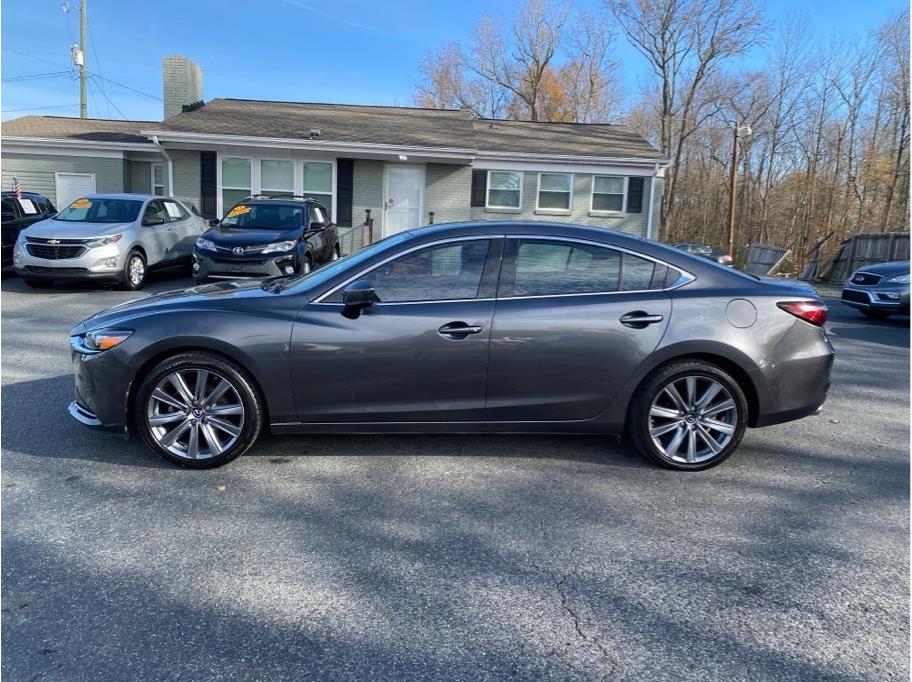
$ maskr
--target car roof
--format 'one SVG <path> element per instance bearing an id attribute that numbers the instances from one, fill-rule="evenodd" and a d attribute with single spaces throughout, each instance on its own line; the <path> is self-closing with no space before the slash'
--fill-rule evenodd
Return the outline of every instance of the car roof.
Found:
<path id="1" fill-rule="evenodd" d="M 46 199 L 46 195 L 41 194 L 36 192 L 26 191 L 21 191 L 22 196 L 33 197 L 38 197 Z M 2 190 L 2 197 L 14 197 L 18 194 L 14 191 L 10 190 Z"/>
<path id="2" fill-rule="evenodd" d="M 146 200 L 156 198 L 165 199 L 169 199 L 173 197 L 164 197 L 155 195 L 139 193 L 92 193 L 84 195 L 85 198 L 106 199 L 115 199 Z"/>
<path id="3" fill-rule="evenodd" d="M 251 205 L 286 205 L 299 207 L 308 203 L 317 203 L 321 205 L 323 204 L 316 199 L 311 197 L 291 197 L 287 198 L 275 197 L 263 197 L 253 197 L 239 201 L 238 204 Z"/>

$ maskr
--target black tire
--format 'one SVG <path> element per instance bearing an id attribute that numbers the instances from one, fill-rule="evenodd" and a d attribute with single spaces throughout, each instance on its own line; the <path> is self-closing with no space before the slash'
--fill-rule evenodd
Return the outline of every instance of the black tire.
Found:
<path id="1" fill-rule="evenodd" d="M 146 279 L 146 259 L 138 249 L 134 249 L 129 252 L 124 262 L 122 277 L 120 284 L 121 289 L 129 291 L 138 290 L 144 286 Z M 137 271 L 137 277 L 132 272 L 134 261 L 141 264 Z"/>
<path id="2" fill-rule="evenodd" d="M 212 468 L 224 465 L 245 453 L 255 442 L 263 427 L 266 413 L 264 402 L 254 381 L 242 367 L 226 357 L 212 353 L 199 351 L 178 354 L 162 361 L 143 377 L 135 398 L 134 411 L 136 426 L 148 446 L 166 460 L 183 467 L 198 469 Z M 162 446 L 149 422 L 149 408 L 152 395 L 159 383 L 175 372 L 191 372 L 195 370 L 205 370 L 210 373 L 211 381 L 216 382 L 222 378 L 228 381 L 240 400 L 244 411 L 236 440 L 221 453 L 197 459 L 179 455 Z M 192 415 L 187 415 L 187 420 L 192 422 Z M 206 439 L 209 450 L 213 449 Z"/>
<path id="3" fill-rule="evenodd" d="M 891 313 L 881 311 L 869 310 L 861 310 L 862 314 L 867 317 L 871 319 L 887 319 Z"/>
<path id="4" fill-rule="evenodd" d="M 666 468 L 684 471 L 699 471 L 718 465 L 730 456 L 737 448 L 744 434 L 748 419 L 748 404 L 741 386 L 726 372 L 717 366 L 700 360 L 681 360 L 659 367 L 646 377 L 637 389 L 629 408 L 628 433 L 635 447 L 650 460 Z M 650 414 L 654 403 L 669 384 L 684 380 L 688 377 L 696 377 L 698 387 L 701 381 L 705 387 L 710 381 L 719 384 L 728 392 L 734 402 L 735 414 L 729 416 L 734 431 L 719 452 L 705 459 L 691 463 L 670 459 L 656 443 L 650 430 L 652 418 Z M 682 420 L 683 429 L 698 429 L 693 423 L 689 425 Z M 669 440 L 674 438 L 673 432 Z"/>
<path id="5" fill-rule="evenodd" d="M 53 284 L 52 280 L 41 279 L 27 278 L 23 278 L 24 283 L 31 288 L 48 288 Z"/>

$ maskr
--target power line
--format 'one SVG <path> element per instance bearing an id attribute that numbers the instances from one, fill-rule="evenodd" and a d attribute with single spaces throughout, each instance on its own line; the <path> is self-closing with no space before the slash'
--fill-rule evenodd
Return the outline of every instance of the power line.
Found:
<path id="1" fill-rule="evenodd" d="M 64 75 L 68 76 L 72 73 L 69 71 L 59 71 L 57 72 L 50 72 L 18 76 L 2 78 L 2 82 L 7 82 L 28 80 L 43 79 L 64 76 Z"/>
<path id="2" fill-rule="evenodd" d="M 25 111 L 38 110 L 53 109 L 57 109 L 75 107 L 80 106 L 77 104 L 65 104 L 67 105 L 44 106 L 39 106 L 2 110 L 2 113 Z"/>
<path id="3" fill-rule="evenodd" d="M 100 79 L 131 91 L 144 96 L 154 99 L 158 101 L 163 101 L 162 98 L 150 94 L 136 89 L 121 83 L 105 77 L 98 74 L 92 74 L 96 78 L 100 78 Z"/>
<path id="4" fill-rule="evenodd" d="M 25 53 L 15 50 L 8 48 L 2 48 L 2 51 L 18 55 L 37 60 L 53 65 L 58 66 L 62 66 L 66 68 L 70 69 L 72 65 L 70 64 L 64 64 L 57 62 L 52 61 L 42 57 Z"/>
<path id="5" fill-rule="evenodd" d="M 128 120 L 121 110 L 117 107 L 97 81 L 95 80 L 96 76 L 90 76 L 91 82 L 98 90 L 111 107 L 125 120 Z"/>

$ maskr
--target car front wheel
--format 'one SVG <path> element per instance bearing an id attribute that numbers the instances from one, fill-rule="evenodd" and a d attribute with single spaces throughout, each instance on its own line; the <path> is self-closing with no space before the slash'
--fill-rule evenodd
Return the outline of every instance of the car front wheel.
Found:
<path id="1" fill-rule="evenodd" d="M 142 254 L 137 250 L 132 250 L 128 255 L 124 264 L 124 269 L 121 287 L 126 290 L 139 290 L 144 286 L 146 275 L 146 261 Z"/>
<path id="2" fill-rule="evenodd" d="M 204 352 L 181 353 L 161 362 L 145 376 L 137 393 L 135 412 L 138 427 L 146 443 L 161 456 L 176 464 L 192 468 L 210 468 L 220 466 L 243 454 L 252 446 L 261 430 L 265 411 L 261 398 L 252 381 L 241 367 L 221 356 Z"/>
<path id="3" fill-rule="evenodd" d="M 748 408 L 743 390 L 731 376 L 720 368 L 707 362 L 694 360 L 675 362 L 660 368 L 648 377 L 637 391 L 631 406 L 630 436 L 638 450 L 656 463 L 669 468 L 681 470 L 702 470 L 719 464 L 732 454 L 742 439 L 747 424 Z"/>

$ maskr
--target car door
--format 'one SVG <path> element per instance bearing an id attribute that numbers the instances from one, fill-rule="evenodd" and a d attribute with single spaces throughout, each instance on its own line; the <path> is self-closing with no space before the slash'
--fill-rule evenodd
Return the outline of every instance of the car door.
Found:
<path id="1" fill-rule="evenodd" d="M 170 222 L 167 210 L 162 200 L 150 200 L 143 213 L 141 231 L 141 240 L 146 252 L 149 265 L 166 262 L 171 259 L 178 240 L 178 234 Z M 150 224 L 158 219 L 163 222 L 156 224 Z"/>
<path id="2" fill-rule="evenodd" d="M 302 308 L 292 334 L 292 376 L 296 407 L 303 422 L 419 422 L 480 421 L 484 420 L 485 382 L 489 338 L 494 307 L 494 294 L 502 239 L 474 238 L 451 240 L 417 248 L 383 262 L 366 273 L 352 273 L 355 279 L 366 278 L 372 283 L 380 300 L 352 320 L 342 315 L 342 288 Z"/>
<path id="3" fill-rule="evenodd" d="M 582 420 L 597 416 L 661 340 L 671 312 L 670 300 L 664 290 L 666 279 L 680 273 L 649 259 L 591 242 L 532 237 L 506 239 L 489 358 L 486 415 L 492 421 Z"/>
<path id="4" fill-rule="evenodd" d="M 316 261 L 321 263 L 326 260 L 325 256 L 326 244 L 325 232 L 328 220 L 322 207 L 315 203 L 309 203 L 307 213 L 305 233 L 305 238 L 311 246 L 311 251 Z"/>
<path id="5" fill-rule="evenodd" d="M 192 255 L 192 248 L 199 234 L 196 223 L 188 210 L 178 201 L 167 199 L 163 201 L 169 220 L 169 229 L 174 230 L 175 243 L 168 255 L 168 260 L 176 260 L 188 258 Z"/>

